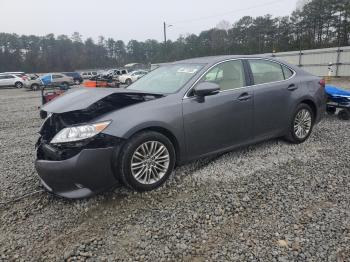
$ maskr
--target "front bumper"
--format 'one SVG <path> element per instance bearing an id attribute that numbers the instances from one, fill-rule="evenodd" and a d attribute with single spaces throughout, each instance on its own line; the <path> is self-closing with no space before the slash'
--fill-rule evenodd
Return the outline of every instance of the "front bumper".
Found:
<path id="1" fill-rule="evenodd" d="M 113 171 L 112 160 L 114 157 L 116 152 L 114 147 L 109 147 L 105 148 L 84 149 L 76 155 L 68 159 L 59 161 L 45 160 L 36 159 L 35 166 L 43 186 L 51 193 L 67 198 L 75 199 L 88 197 L 112 187 L 117 183 Z"/>

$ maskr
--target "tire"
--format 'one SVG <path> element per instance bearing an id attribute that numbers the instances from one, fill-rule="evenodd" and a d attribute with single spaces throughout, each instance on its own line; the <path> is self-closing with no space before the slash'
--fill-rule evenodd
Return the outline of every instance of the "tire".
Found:
<path id="1" fill-rule="evenodd" d="M 65 89 L 64 90 L 69 88 L 69 84 L 66 82 L 62 82 L 60 86 L 63 88 L 61 89 Z"/>
<path id="2" fill-rule="evenodd" d="M 77 80 L 74 80 L 74 84 L 76 85 L 80 85 L 81 83 L 79 79 L 75 79 Z"/>
<path id="3" fill-rule="evenodd" d="M 294 111 L 292 118 L 290 122 L 289 129 L 287 136 L 285 138 L 290 142 L 295 144 L 299 144 L 302 143 L 308 139 L 312 132 L 315 120 L 315 116 L 313 111 L 309 105 L 302 103 L 298 105 Z"/>
<path id="4" fill-rule="evenodd" d="M 39 89 L 39 85 L 37 84 L 32 84 L 31 86 L 31 90 L 34 91 L 40 90 Z"/>
<path id="5" fill-rule="evenodd" d="M 327 106 L 326 110 L 327 114 L 332 115 L 334 115 L 336 112 L 336 108 L 335 107 Z"/>
<path id="6" fill-rule="evenodd" d="M 131 85 L 132 84 L 132 80 L 130 79 L 126 79 L 125 84 L 127 85 Z"/>
<path id="7" fill-rule="evenodd" d="M 118 161 L 117 170 L 118 180 L 122 181 L 124 185 L 134 190 L 141 192 L 153 190 L 161 186 L 171 174 L 174 168 L 176 155 L 173 144 L 171 142 L 167 137 L 160 133 L 151 131 L 145 131 L 135 135 L 127 141 L 120 152 Z M 152 154 L 146 154 L 146 146 L 151 153 Z"/>
<path id="8" fill-rule="evenodd" d="M 342 109 L 344 110 L 341 110 L 338 114 L 338 118 L 342 120 L 350 120 L 350 110 Z"/>
<path id="9" fill-rule="evenodd" d="M 23 88 L 23 83 L 21 82 L 16 82 L 15 85 L 16 88 Z"/>

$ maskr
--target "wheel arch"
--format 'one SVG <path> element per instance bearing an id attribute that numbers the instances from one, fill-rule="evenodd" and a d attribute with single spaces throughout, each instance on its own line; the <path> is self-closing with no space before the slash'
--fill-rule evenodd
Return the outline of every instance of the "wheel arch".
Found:
<path id="1" fill-rule="evenodd" d="M 178 140 L 174 134 L 168 129 L 164 127 L 158 126 L 149 126 L 138 130 L 129 136 L 129 138 L 139 133 L 147 131 L 152 131 L 160 133 L 165 136 L 170 140 L 174 147 L 175 151 L 175 163 L 177 166 L 180 160 L 181 156 L 181 154 L 180 145 Z"/>
<path id="2" fill-rule="evenodd" d="M 309 105 L 312 110 L 314 115 L 314 119 L 317 119 L 318 115 L 318 112 L 316 104 L 312 99 L 307 98 L 302 100 L 298 103 L 300 104 L 303 103 Z"/>

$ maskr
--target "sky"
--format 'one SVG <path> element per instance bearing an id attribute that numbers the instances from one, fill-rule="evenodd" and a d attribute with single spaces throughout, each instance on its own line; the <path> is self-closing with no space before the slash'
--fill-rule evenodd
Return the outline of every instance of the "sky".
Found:
<path id="1" fill-rule="evenodd" d="M 247 14 L 254 17 L 269 14 L 276 16 L 289 15 L 296 7 L 297 0 L 193 0 L 123 0 L 55 0 L 1 0 L 0 32 L 23 34 L 45 35 L 51 33 L 57 35 L 64 34 L 69 36 L 77 30 L 84 38 L 91 37 L 96 40 L 101 35 L 107 38 L 109 37 L 127 42 L 132 39 L 142 41 L 149 39 L 163 40 L 163 21 L 170 25 L 167 29 L 167 35 L 169 39 L 176 40 L 181 34 L 196 33 L 215 27 L 220 21 L 226 20 L 232 24 Z"/>

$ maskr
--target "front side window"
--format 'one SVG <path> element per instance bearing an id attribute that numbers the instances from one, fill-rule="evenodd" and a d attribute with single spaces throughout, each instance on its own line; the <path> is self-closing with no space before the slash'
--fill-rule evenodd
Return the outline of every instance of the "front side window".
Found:
<path id="1" fill-rule="evenodd" d="M 220 90 L 228 90 L 243 87 L 245 86 L 245 76 L 244 71 L 243 64 L 241 60 L 233 60 L 235 61 L 230 61 L 222 63 L 216 66 L 203 76 L 200 82 L 210 82 L 218 84 L 220 86 Z"/>
<path id="2" fill-rule="evenodd" d="M 263 60 L 249 60 L 249 63 L 252 71 L 254 82 L 254 84 L 261 84 L 280 81 L 285 80 L 285 79 L 282 67 L 280 64 L 271 61 Z"/>
<path id="3" fill-rule="evenodd" d="M 198 64 L 173 64 L 160 67 L 152 71 L 148 74 L 141 78 L 136 82 L 129 86 L 128 89 L 136 90 L 145 92 L 154 93 L 168 94 L 175 93 L 181 89 L 190 79 L 196 75 L 203 66 L 204 65 Z"/>

